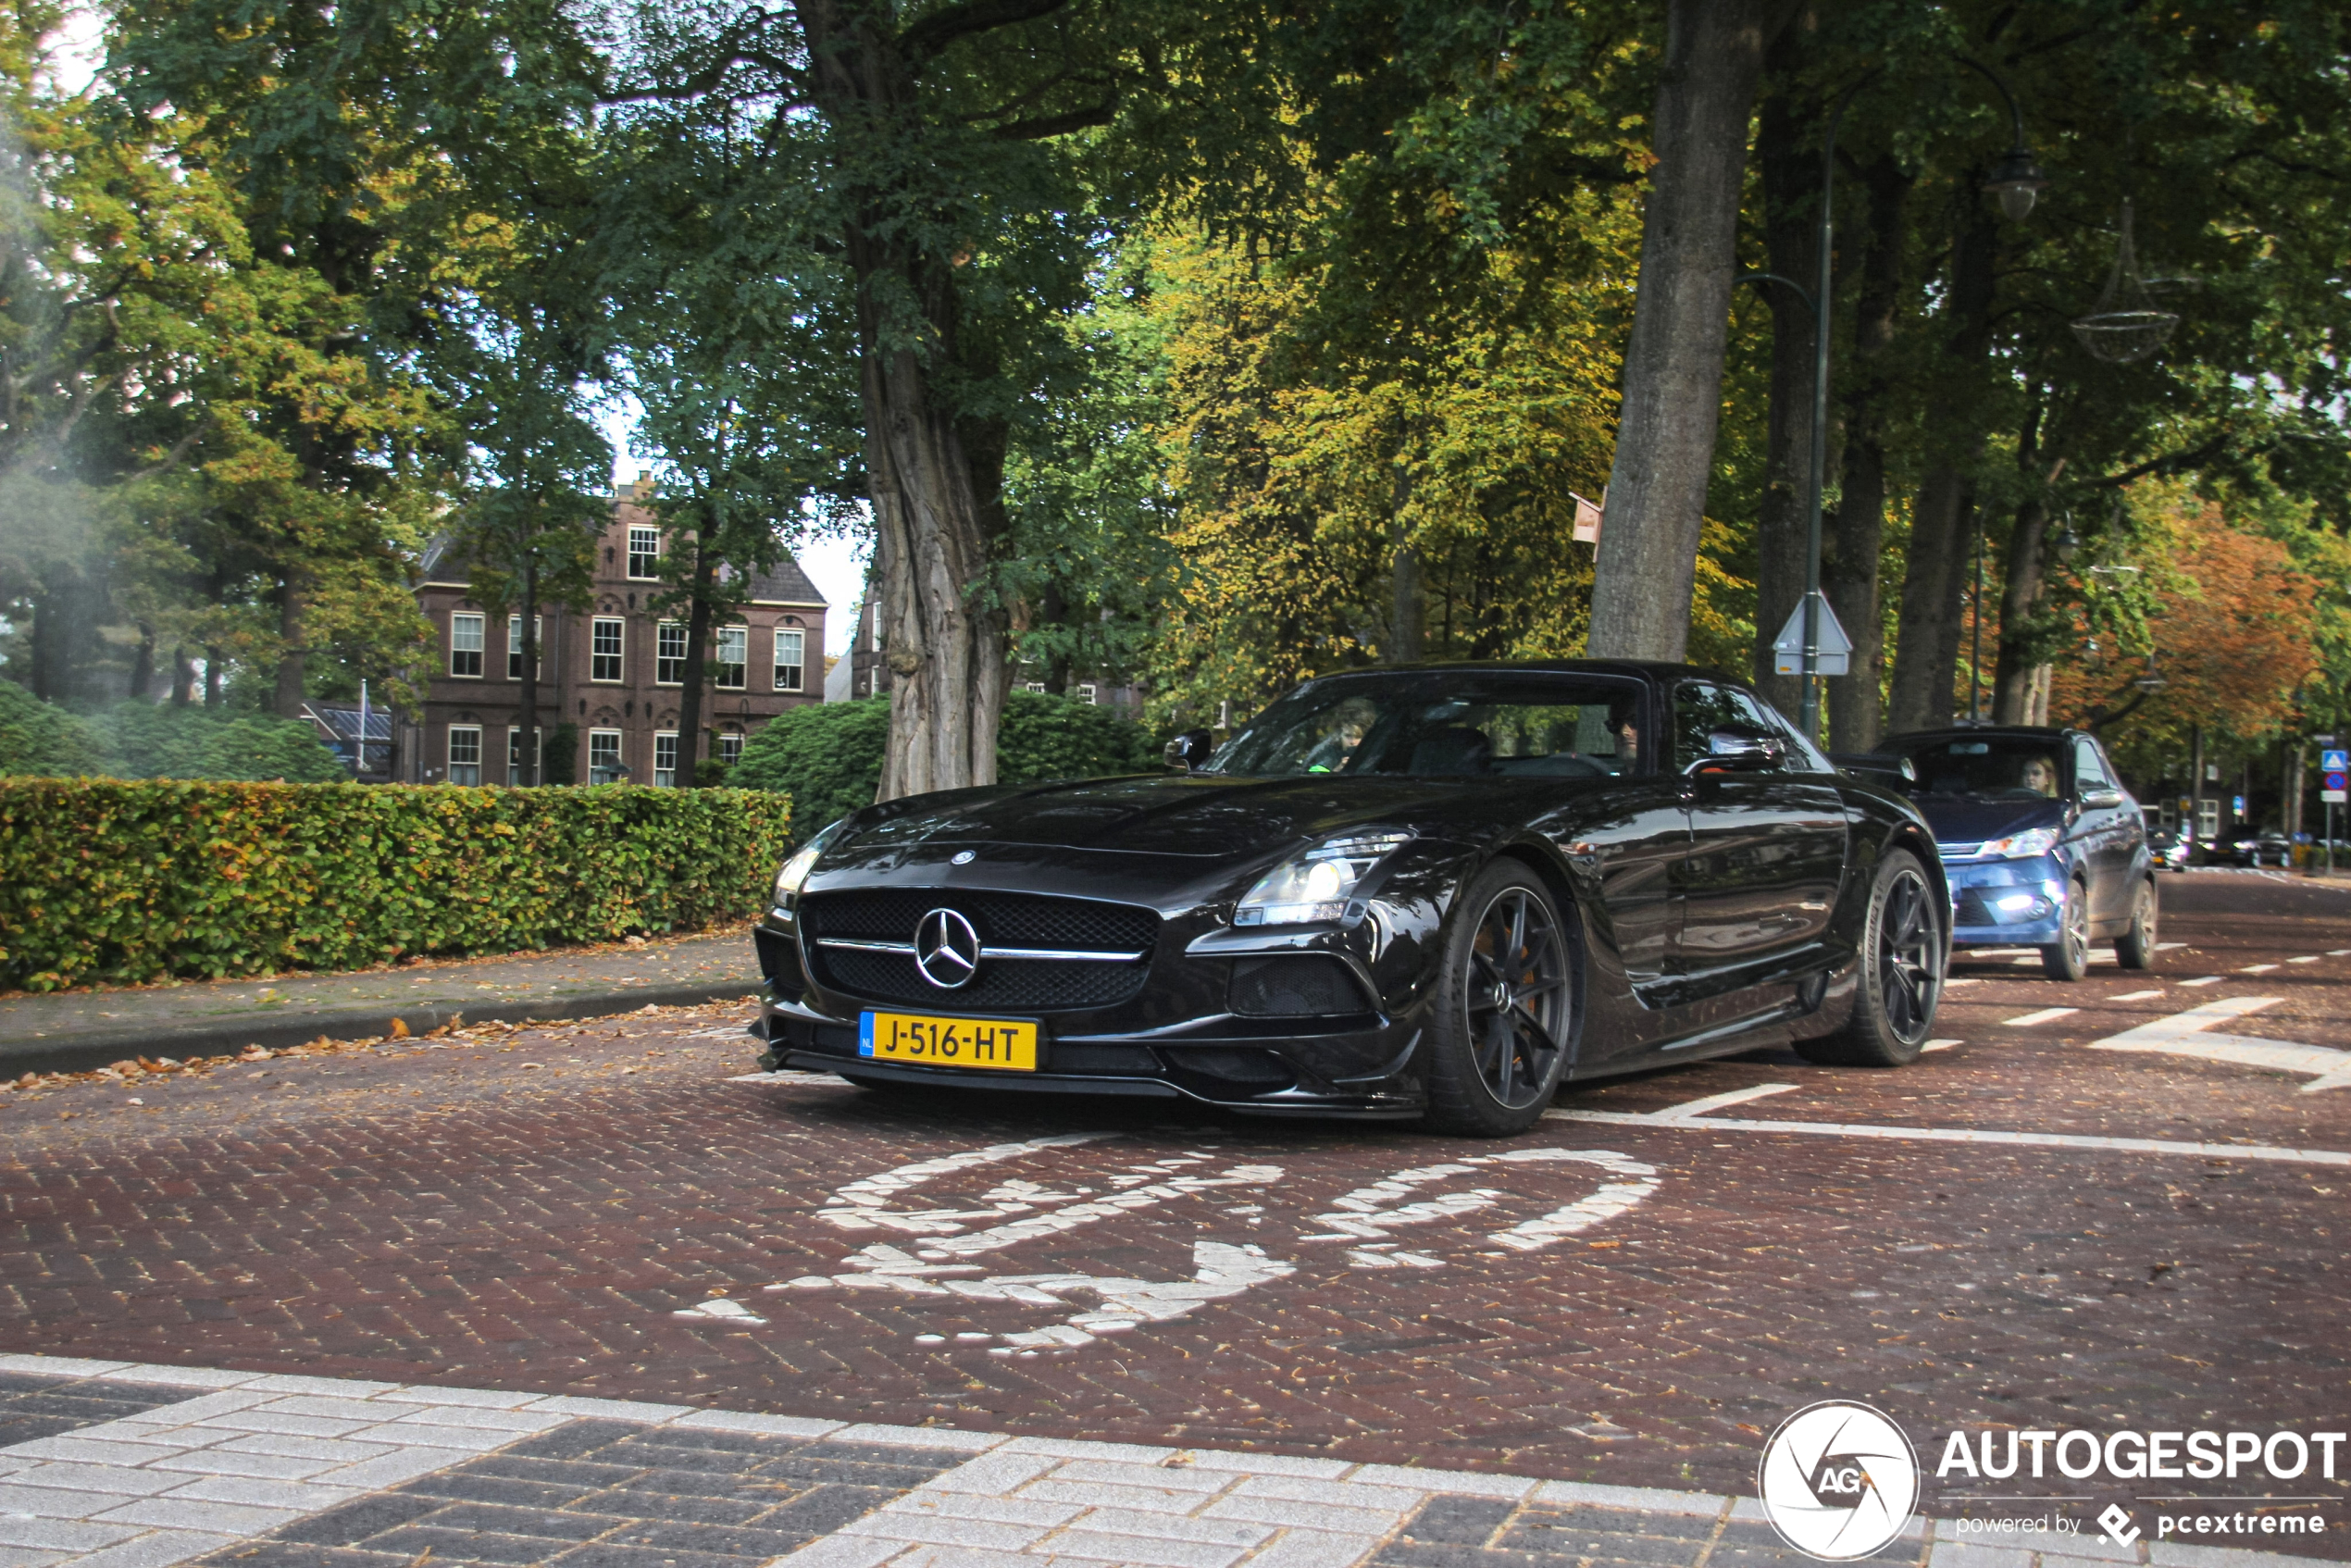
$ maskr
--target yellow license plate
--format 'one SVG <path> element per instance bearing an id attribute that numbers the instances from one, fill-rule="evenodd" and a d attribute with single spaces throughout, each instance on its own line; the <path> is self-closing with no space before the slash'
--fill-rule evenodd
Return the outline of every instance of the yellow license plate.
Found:
<path id="1" fill-rule="evenodd" d="M 1039 1026 L 1033 1022 L 874 1012 L 861 1014 L 859 1055 L 865 1058 L 911 1062 L 939 1066 L 1032 1072 L 1037 1071 Z"/>

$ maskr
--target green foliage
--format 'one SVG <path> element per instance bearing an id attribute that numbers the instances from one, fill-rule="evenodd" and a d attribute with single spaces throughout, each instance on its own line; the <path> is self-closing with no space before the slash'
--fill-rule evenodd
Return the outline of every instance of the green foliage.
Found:
<path id="1" fill-rule="evenodd" d="M 119 704 L 93 725 L 105 740 L 108 752 L 106 772 L 118 778 L 323 783 L 342 781 L 347 774 L 309 724 L 258 713 L 224 714 L 195 707 L 174 707 L 134 701 Z"/>
<path id="2" fill-rule="evenodd" d="M 728 780 L 734 788 L 786 793 L 794 801 L 798 818 L 811 831 L 874 802 L 888 737 L 889 698 L 879 697 L 861 701 L 806 705 L 785 713 L 750 739 Z M 999 782 L 1014 784 L 1160 771 L 1162 739 L 1107 707 L 1022 690 L 1010 691 L 998 732 Z"/>
<path id="3" fill-rule="evenodd" d="M 63 708 L 42 701 L 13 681 L 0 679 L 0 776 L 29 775 L 86 775 L 103 772 L 104 750 L 102 740 L 81 717 Z"/>
<path id="4" fill-rule="evenodd" d="M 73 985 L 367 966 L 409 954 L 495 952 L 703 927 L 755 912 L 790 840 L 790 803 L 772 795 L 727 790 L 678 791 L 616 786 L 574 790 L 15 779 L 0 783 L 0 988 L 47 990 Z"/>
<path id="5" fill-rule="evenodd" d="M 557 724 L 546 735 L 542 742 L 542 763 L 545 775 L 544 782 L 550 785 L 568 785 L 576 782 L 579 742 L 578 728 L 576 724 L 567 721 Z"/>
<path id="6" fill-rule="evenodd" d="M 889 703 L 886 696 L 853 702 L 802 705 L 784 713 L 748 739 L 729 778 L 737 789 L 782 793 L 795 803 L 797 819 L 811 832 L 874 802 L 888 737 Z"/>

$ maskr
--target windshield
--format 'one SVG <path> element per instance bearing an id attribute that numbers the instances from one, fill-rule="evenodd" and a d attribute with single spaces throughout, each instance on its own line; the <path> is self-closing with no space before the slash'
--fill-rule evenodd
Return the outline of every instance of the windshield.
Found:
<path id="1" fill-rule="evenodd" d="M 1960 796 L 2011 800 L 2057 799 L 2061 791 L 2060 743 L 2024 737 L 1974 737 L 1925 741 L 1888 748 L 1895 754 L 1910 758 L 1917 777 L 1917 792 L 1930 795 Z"/>
<path id="2" fill-rule="evenodd" d="M 1347 678 L 1311 683 L 1278 701 L 1223 746 L 1207 771 L 1246 777 L 1287 777 L 1304 775 L 1589 778 L 1639 772 L 1639 738 L 1643 734 L 1642 689 L 1634 683 L 1568 675 L 1409 672 L 1388 677 Z"/>

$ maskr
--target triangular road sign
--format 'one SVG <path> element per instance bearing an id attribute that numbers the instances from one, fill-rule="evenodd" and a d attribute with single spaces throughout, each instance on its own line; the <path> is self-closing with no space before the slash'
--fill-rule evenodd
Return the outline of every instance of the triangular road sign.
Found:
<path id="1" fill-rule="evenodd" d="M 1823 594 L 1811 595 L 1818 606 L 1816 673 L 1824 676 L 1843 676 L 1848 673 L 1851 641 Z M 1775 674 L 1802 675 L 1803 665 L 1805 605 L 1800 601 L 1773 644 Z"/>

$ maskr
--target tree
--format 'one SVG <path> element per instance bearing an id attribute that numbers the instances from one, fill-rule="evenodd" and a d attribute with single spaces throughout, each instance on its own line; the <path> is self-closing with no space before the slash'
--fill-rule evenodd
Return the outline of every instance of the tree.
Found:
<path id="1" fill-rule="evenodd" d="M 1708 479 L 1712 466 L 1749 118 L 1767 39 L 1761 0 L 1669 0 L 1663 65 L 1654 120 L 1654 166 L 1645 218 L 1638 301 L 1625 359 L 1623 411 L 1608 489 L 1609 513 L 1595 569 L 1589 650 L 1595 655 L 1680 660 L 1685 653 Z"/>

